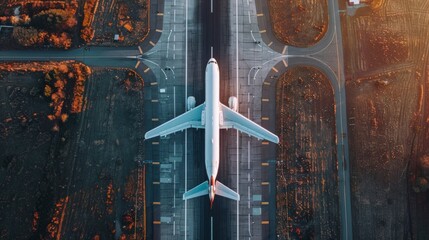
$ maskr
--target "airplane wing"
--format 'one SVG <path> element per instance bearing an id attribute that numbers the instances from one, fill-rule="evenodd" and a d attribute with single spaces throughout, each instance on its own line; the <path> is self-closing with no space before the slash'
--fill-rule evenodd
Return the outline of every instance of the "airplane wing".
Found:
<path id="1" fill-rule="evenodd" d="M 204 128 L 204 125 L 202 125 L 201 119 L 203 108 L 204 110 L 205 103 L 204 103 L 188 111 L 153 129 L 145 133 L 145 139 L 148 139 L 159 136 L 165 136 L 175 132 L 183 130 L 189 128 Z"/>
<path id="2" fill-rule="evenodd" d="M 224 119 L 223 124 L 220 128 L 225 129 L 233 128 L 245 133 L 246 133 L 259 139 L 265 139 L 274 143 L 279 143 L 279 138 L 274 134 L 252 121 L 239 113 L 238 113 L 221 103 L 221 110 L 223 114 Z"/>

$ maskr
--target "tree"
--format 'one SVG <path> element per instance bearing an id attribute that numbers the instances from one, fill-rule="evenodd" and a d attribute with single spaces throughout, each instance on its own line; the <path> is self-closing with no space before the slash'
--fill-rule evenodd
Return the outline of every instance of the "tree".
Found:
<path id="1" fill-rule="evenodd" d="M 91 26 L 86 26 L 88 27 L 84 27 L 81 31 L 81 35 L 80 36 L 82 40 L 86 43 L 88 43 L 92 40 L 94 36 L 94 32 L 95 32 Z"/>
<path id="2" fill-rule="evenodd" d="M 50 97 L 52 93 L 52 89 L 49 85 L 45 85 L 44 91 L 44 95 L 47 97 Z"/>
<path id="3" fill-rule="evenodd" d="M 62 114 L 61 115 L 61 120 L 63 123 L 67 121 L 68 117 L 68 114 L 64 113 Z"/>
<path id="4" fill-rule="evenodd" d="M 11 16 L 10 19 L 11 24 L 14 25 L 14 26 L 19 24 L 20 23 L 20 19 L 19 16 Z"/>
<path id="5" fill-rule="evenodd" d="M 31 21 L 31 19 L 28 15 L 24 14 L 22 15 L 21 16 L 21 20 L 22 24 L 28 25 Z"/>
<path id="6" fill-rule="evenodd" d="M 49 41 L 54 47 L 59 48 L 67 49 L 71 47 L 71 39 L 67 33 L 64 32 L 59 35 L 55 34 L 51 34 L 49 37 Z"/>
<path id="7" fill-rule="evenodd" d="M 19 44 L 23 46 L 30 46 L 37 45 L 39 42 L 39 34 L 38 30 L 30 27 L 31 28 L 18 27 L 14 27 L 12 35 L 13 37 L 18 43 Z"/>
<path id="8" fill-rule="evenodd" d="M 40 29 L 44 29 L 48 30 L 52 32 L 57 32 L 68 31 L 77 25 L 77 21 L 71 12 L 61 9 L 48 9 L 50 10 L 45 10 L 33 16 L 31 23 L 31 25 L 35 27 Z"/>
<path id="9" fill-rule="evenodd" d="M 0 19 L 0 23 L 2 24 L 6 24 L 8 20 L 8 17 L 4 16 L 1 16 Z"/>

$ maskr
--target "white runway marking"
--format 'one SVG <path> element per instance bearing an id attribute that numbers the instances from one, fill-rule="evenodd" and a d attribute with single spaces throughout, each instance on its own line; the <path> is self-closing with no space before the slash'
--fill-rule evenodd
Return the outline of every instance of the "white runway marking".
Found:
<path id="1" fill-rule="evenodd" d="M 176 89 L 174 85 L 173 90 L 173 98 L 174 110 L 173 108 L 174 117 L 176 117 Z M 174 147 L 174 156 L 176 153 L 175 144 Z"/>
<path id="2" fill-rule="evenodd" d="M 211 215 L 211 240 L 213 240 L 213 218 Z"/>

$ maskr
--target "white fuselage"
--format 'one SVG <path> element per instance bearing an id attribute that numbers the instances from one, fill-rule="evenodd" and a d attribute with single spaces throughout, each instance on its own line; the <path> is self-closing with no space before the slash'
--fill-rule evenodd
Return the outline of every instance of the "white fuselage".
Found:
<path id="1" fill-rule="evenodd" d="M 205 82 L 206 86 L 205 99 L 206 102 L 205 107 L 205 160 L 206 170 L 210 186 L 211 179 L 214 183 L 217 176 L 219 165 L 219 151 L 220 113 L 219 95 L 220 93 L 219 72 L 219 68 L 217 63 L 214 59 L 210 59 L 207 65 L 205 73 Z"/>

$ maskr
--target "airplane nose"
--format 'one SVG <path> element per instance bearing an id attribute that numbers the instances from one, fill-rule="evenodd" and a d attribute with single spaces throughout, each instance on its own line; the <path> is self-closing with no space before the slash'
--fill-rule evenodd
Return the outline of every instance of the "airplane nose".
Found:
<path id="1" fill-rule="evenodd" d="M 215 58 L 210 58 L 208 63 L 213 63 L 217 64 L 217 60 L 216 62 Z"/>

